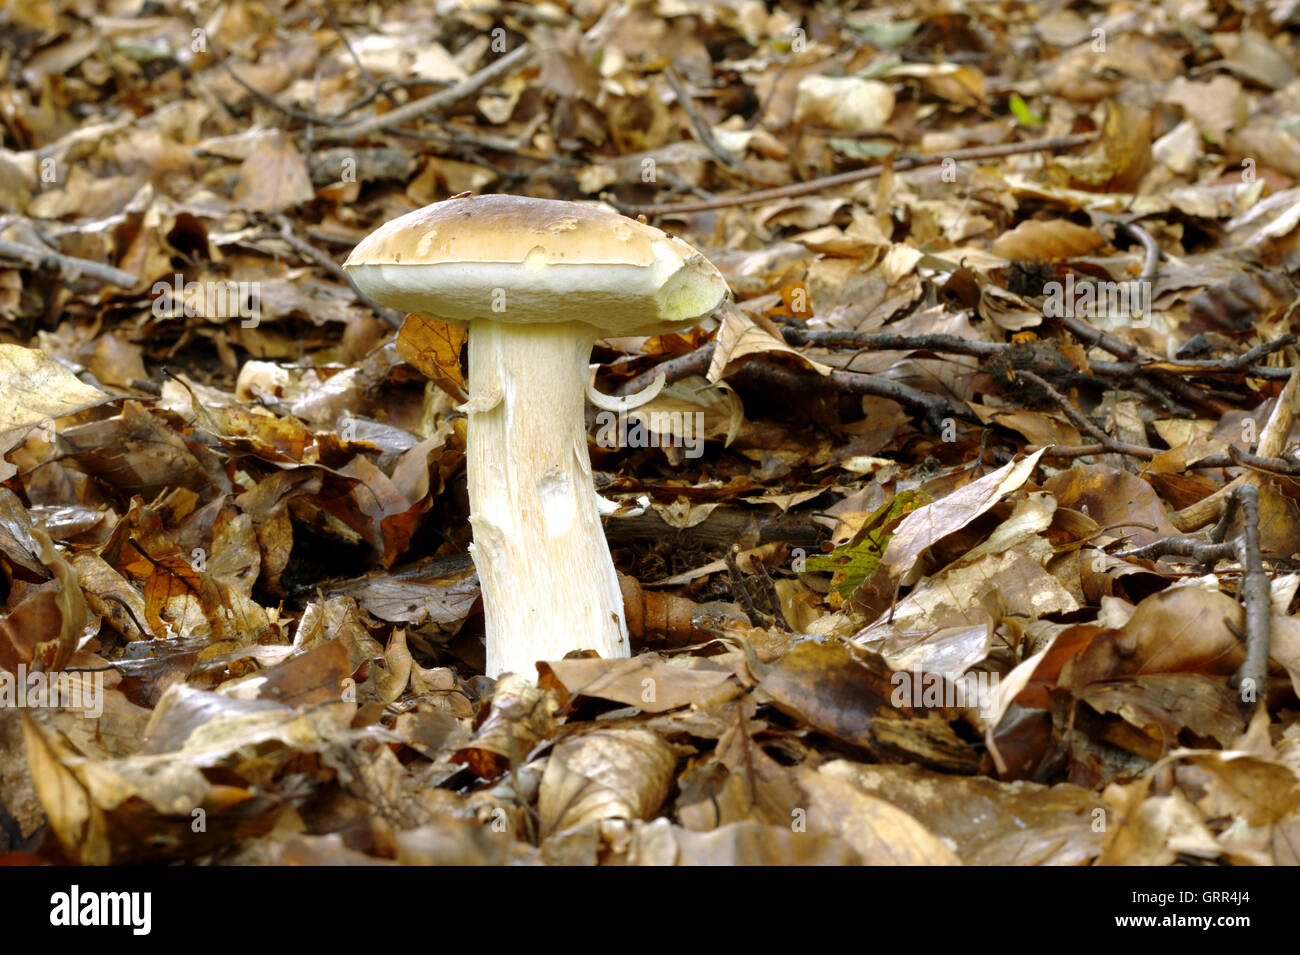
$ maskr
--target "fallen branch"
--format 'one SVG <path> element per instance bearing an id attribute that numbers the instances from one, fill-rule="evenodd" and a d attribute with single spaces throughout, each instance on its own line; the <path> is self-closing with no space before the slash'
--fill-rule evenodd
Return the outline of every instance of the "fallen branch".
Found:
<path id="1" fill-rule="evenodd" d="M 655 204 L 624 206 L 628 214 L 652 216 L 700 212 L 802 196 L 879 177 L 890 167 L 889 163 L 778 187 L 701 201 L 659 205 Z M 991 146 L 976 147 L 932 155 L 906 155 L 893 159 L 892 166 L 893 171 L 903 171 L 940 164 L 950 159 L 956 162 L 997 158 L 1010 155 L 1071 148 L 1092 142 L 1096 134 L 1086 133 L 1067 136 Z"/>
<path id="2" fill-rule="evenodd" d="M 53 250 L 0 239 L 0 256 L 6 256 L 25 262 L 33 268 L 59 272 L 71 282 L 82 276 L 94 279 L 103 284 L 129 289 L 137 285 L 141 280 L 132 273 L 93 261 L 67 255 Z"/>
<path id="3" fill-rule="evenodd" d="M 834 370 L 826 377 L 805 369 L 794 369 L 759 359 L 747 361 L 743 367 L 746 373 L 758 381 L 793 391 L 806 391 L 810 384 L 827 382 L 845 393 L 889 398 L 911 409 L 921 411 L 936 430 L 942 429 L 944 419 L 952 418 L 973 422 L 978 420 L 963 404 L 876 375 Z M 624 383 L 615 393 L 619 395 L 633 394 L 642 390 L 663 373 L 667 383 L 706 372 L 711 364 L 716 343 L 710 342 L 694 351 L 655 365 Z"/>
<path id="4" fill-rule="evenodd" d="M 1133 223 L 1122 224 L 1123 230 L 1127 232 L 1141 243 L 1144 248 L 1145 254 L 1144 265 L 1139 277 L 1140 282 L 1149 283 L 1153 282 L 1157 273 L 1159 260 L 1162 254 L 1160 247 L 1152 236 L 1144 229 Z"/>
<path id="5" fill-rule="evenodd" d="M 677 98 L 679 104 L 686 114 L 696 138 L 720 163 L 751 181 L 754 179 L 741 164 L 716 141 L 709 126 L 703 119 L 672 64 L 664 67 L 663 74 Z"/>
<path id="6" fill-rule="evenodd" d="M 833 370 L 828 377 L 839 390 L 846 393 L 888 398 L 914 410 L 922 411 L 935 432 L 943 431 L 945 419 L 956 419 L 979 424 L 975 415 L 965 406 L 937 395 L 925 392 L 907 385 L 873 375 Z M 777 367 L 769 364 L 768 369 Z M 807 375 L 816 375 L 813 371 Z"/>
<path id="7" fill-rule="evenodd" d="M 402 315 L 375 302 L 361 291 L 347 272 L 327 254 L 296 235 L 291 222 L 282 214 L 274 218 L 280 230 L 279 236 L 300 254 L 324 268 L 333 275 L 345 281 L 359 300 L 390 326 L 396 329 L 400 328 L 403 321 Z"/>
<path id="8" fill-rule="evenodd" d="M 1237 557 L 1243 568 L 1242 595 L 1245 611 L 1247 656 L 1237 674 L 1237 683 L 1245 701 L 1249 695 L 1261 701 L 1266 685 L 1268 659 L 1271 649 L 1271 631 L 1272 607 L 1269 581 L 1263 567 L 1259 538 L 1258 490 L 1254 484 L 1243 484 L 1238 491 L 1243 520 L 1243 531 L 1236 540 Z"/>
<path id="9" fill-rule="evenodd" d="M 1262 701 L 1266 685 L 1267 667 L 1271 646 L 1272 601 L 1268 576 L 1264 569 L 1259 537 L 1258 487 L 1250 482 L 1236 486 L 1224 501 L 1222 513 L 1208 541 L 1182 536 L 1165 537 L 1139 548 L 1119 552 L 1116 556 L 1122 559 L 1158 559 L 1164 556 L 1186 557 L 1210 568 L 1219 560 L 1235 558 L 1241 568 L 1238 597 L 1244 609 L 1246 656 L 1231 683 L 1241 690 L 1243 702 Z M 1243 528 L 1231 542 L 1222 540 L 1239 512 Z"/>
<path id="10" fill-rule="evenodd" d="M 1114 363 L 1089 362 L 1097 374 L 1135 375 L 1142 371 L 1143 366 L 1156 363 L 1160 359 L 1144 355 L 1135 345 L 1097 329 L 1071 314 L 1056 319 L 1067 330 L 1082 340 L 1128 362 L 1133 363 L 1131 367 Z M 1201 394 L 1199 390 L 1173 373 L 1152 370 L 1146 373 L 1156 382 L 1187 402 L 1214 410 L 1218 414 L 1226 413 L 1230 408 L 1221 401 L 1217 401 Z"/>
<path id="11" fill-rule="evenodd" d="M 453 105 L 475 94 L 490 83 L 524 65 L 533 57 L 535 50 L 530 44 L 524 43 L 509 53 L 494 61 L 453 87 L 416 100 L 396 109 L 350 124 L 336 124 L 322 133 L 321 140 L 325 142 L 352 140 L 398 125 Z"/>
<path id="12" fill-rule="evenodd" d="M 631 378 L 613 392 L 619 396 L 625 396 L 641 392 L 651 385 L 661 373 L 665 376 L 666 384 L 671 384 L 685 378 L 706 373 L 711 364 L 716 345 L 716 341 L 710 341 L 693 351 L 662 362 Z"/>
<path id="13" fill-rule="evenodd" d="M 982 357 L 1000 354 L 1012 346 L 1002 343 L 971 340 L 946 333 L 906 335 L 880 332 L 870 333 L 830 329 L 810 329 L 787 327 L 781 329 L 786 344 L 826 346 L 845 345 L 866 350 L 931 351 Z"/>
<path id="14" fill-rule="evenodd" d="M 1273 368 L 1254 364 L 1260 359 L 1296 343 L 1296 336 L 1288 334 L 1253 347 L 1242 354 L 1222 359 L 1153 359 L 1138 361 L 1110 362 L 1092 362 L 1092 368 L 1099 374 L 1120 377 L 1143 375 L 1153 375 L 1163 372 L 1170 372 L 1178 374 L 1197 373 L 1213 374 L 1228 373 L 1239 373 L 1247 377 L 1269 380 L 1287 380 L 1290 376 L 1292 369 L 1283 367 Z"/>
<path id="15" fill-rule="evenodd" d="M 1179 536 L 1158 539 L 1146 545 L 1117 553 L 1116 557 L 1123 559 L 1150 560 L 1154 561 L 1167 556 L 1182 557 L 1200 564 L 1213 566 L 1217 562 L 1234 556 L 1234 542 L 1220 543 Z"/>
<path id="16" fill-rule="evenodd" d="M 1155 457 L 1160 452 L 1152 448 L 1128 444 L 1113 438 L 1075 408 L 1068 398 L 1055 389 L 1050 383 L 1035 373 L 1018 369 L 1015 373 L 1043 391 L 1056 403 L 1075 426 L 1097 440 L 1109 452 L 1127 455 L 1148 460 Z"/>

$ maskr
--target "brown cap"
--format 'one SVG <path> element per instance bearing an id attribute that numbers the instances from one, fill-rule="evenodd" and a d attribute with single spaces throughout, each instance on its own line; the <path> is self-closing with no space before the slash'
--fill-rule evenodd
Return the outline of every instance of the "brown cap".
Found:
<path id="1" fill-rule="evenodd" d="M 343 265 L 363 292 L 380 304 L 462 325 L 477 318 L 516 323 L 581 321 L 611 335 L 648 334 L 690 327 L 717 306 L 729 291 L 719 271 L 688 243 L 599 205 L 504 195 L 453 198 L 424 207 L 386 223 L 359 243 Z"/>

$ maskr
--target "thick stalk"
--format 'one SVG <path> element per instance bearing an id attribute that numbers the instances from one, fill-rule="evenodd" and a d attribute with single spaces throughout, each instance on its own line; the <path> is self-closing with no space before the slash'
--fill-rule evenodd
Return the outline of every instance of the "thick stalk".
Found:
<path id="1" fill-rule="evenodd" d="M 482 588 L 486 621 L 488 676 L 512 672 L 536 679 L 535 660 L 558 659 L 574 649 L 593 649 L 605 658 L 630 656 L 630 649 L 620 589 L 598 514 L 587 445 L 583 403 L 590 351 L 598 332 L 582 323 L 522 324 L 476 320 L 470 324 L 467 474 L 474 542 L 471 548 Z"/>

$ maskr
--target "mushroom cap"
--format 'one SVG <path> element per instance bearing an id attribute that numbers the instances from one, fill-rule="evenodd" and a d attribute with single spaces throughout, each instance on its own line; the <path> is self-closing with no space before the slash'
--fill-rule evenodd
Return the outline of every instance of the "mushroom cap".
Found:
<path id="1" fill-rule="evenodd" d="M 504 195 L 457 197 L 423 207 L 386 223 L 361 241 L 343 264 L 361 291 L 383 305 L 461 325 L 476 319 L 515 323 L 579 321 L 592 326 L 605 335 L 655 334 L 690 327 L 714 309 L 729 291 L 719 271 L 692 246 L 657 229 L 595 204 Z"/>

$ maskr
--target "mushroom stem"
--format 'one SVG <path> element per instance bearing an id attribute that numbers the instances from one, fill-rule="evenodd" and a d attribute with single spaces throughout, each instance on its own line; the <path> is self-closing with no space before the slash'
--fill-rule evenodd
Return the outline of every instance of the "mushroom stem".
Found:
<path id="1" fill-rule="evenodd" d="M 535 660 L 558 659 L 573 649 L 593 649 L 605 658 L 630 656 L 621 592 L 600 521 L 587 446 L 583 403 L 590 352 L 599 332 L 579 322 L 528 325 L 475 319 L 470 325 L 467 472 L 474 542 L 471 547 L 482 590 L 486 621 L 488 676 L 514 672 L 535 679 Z"/>

